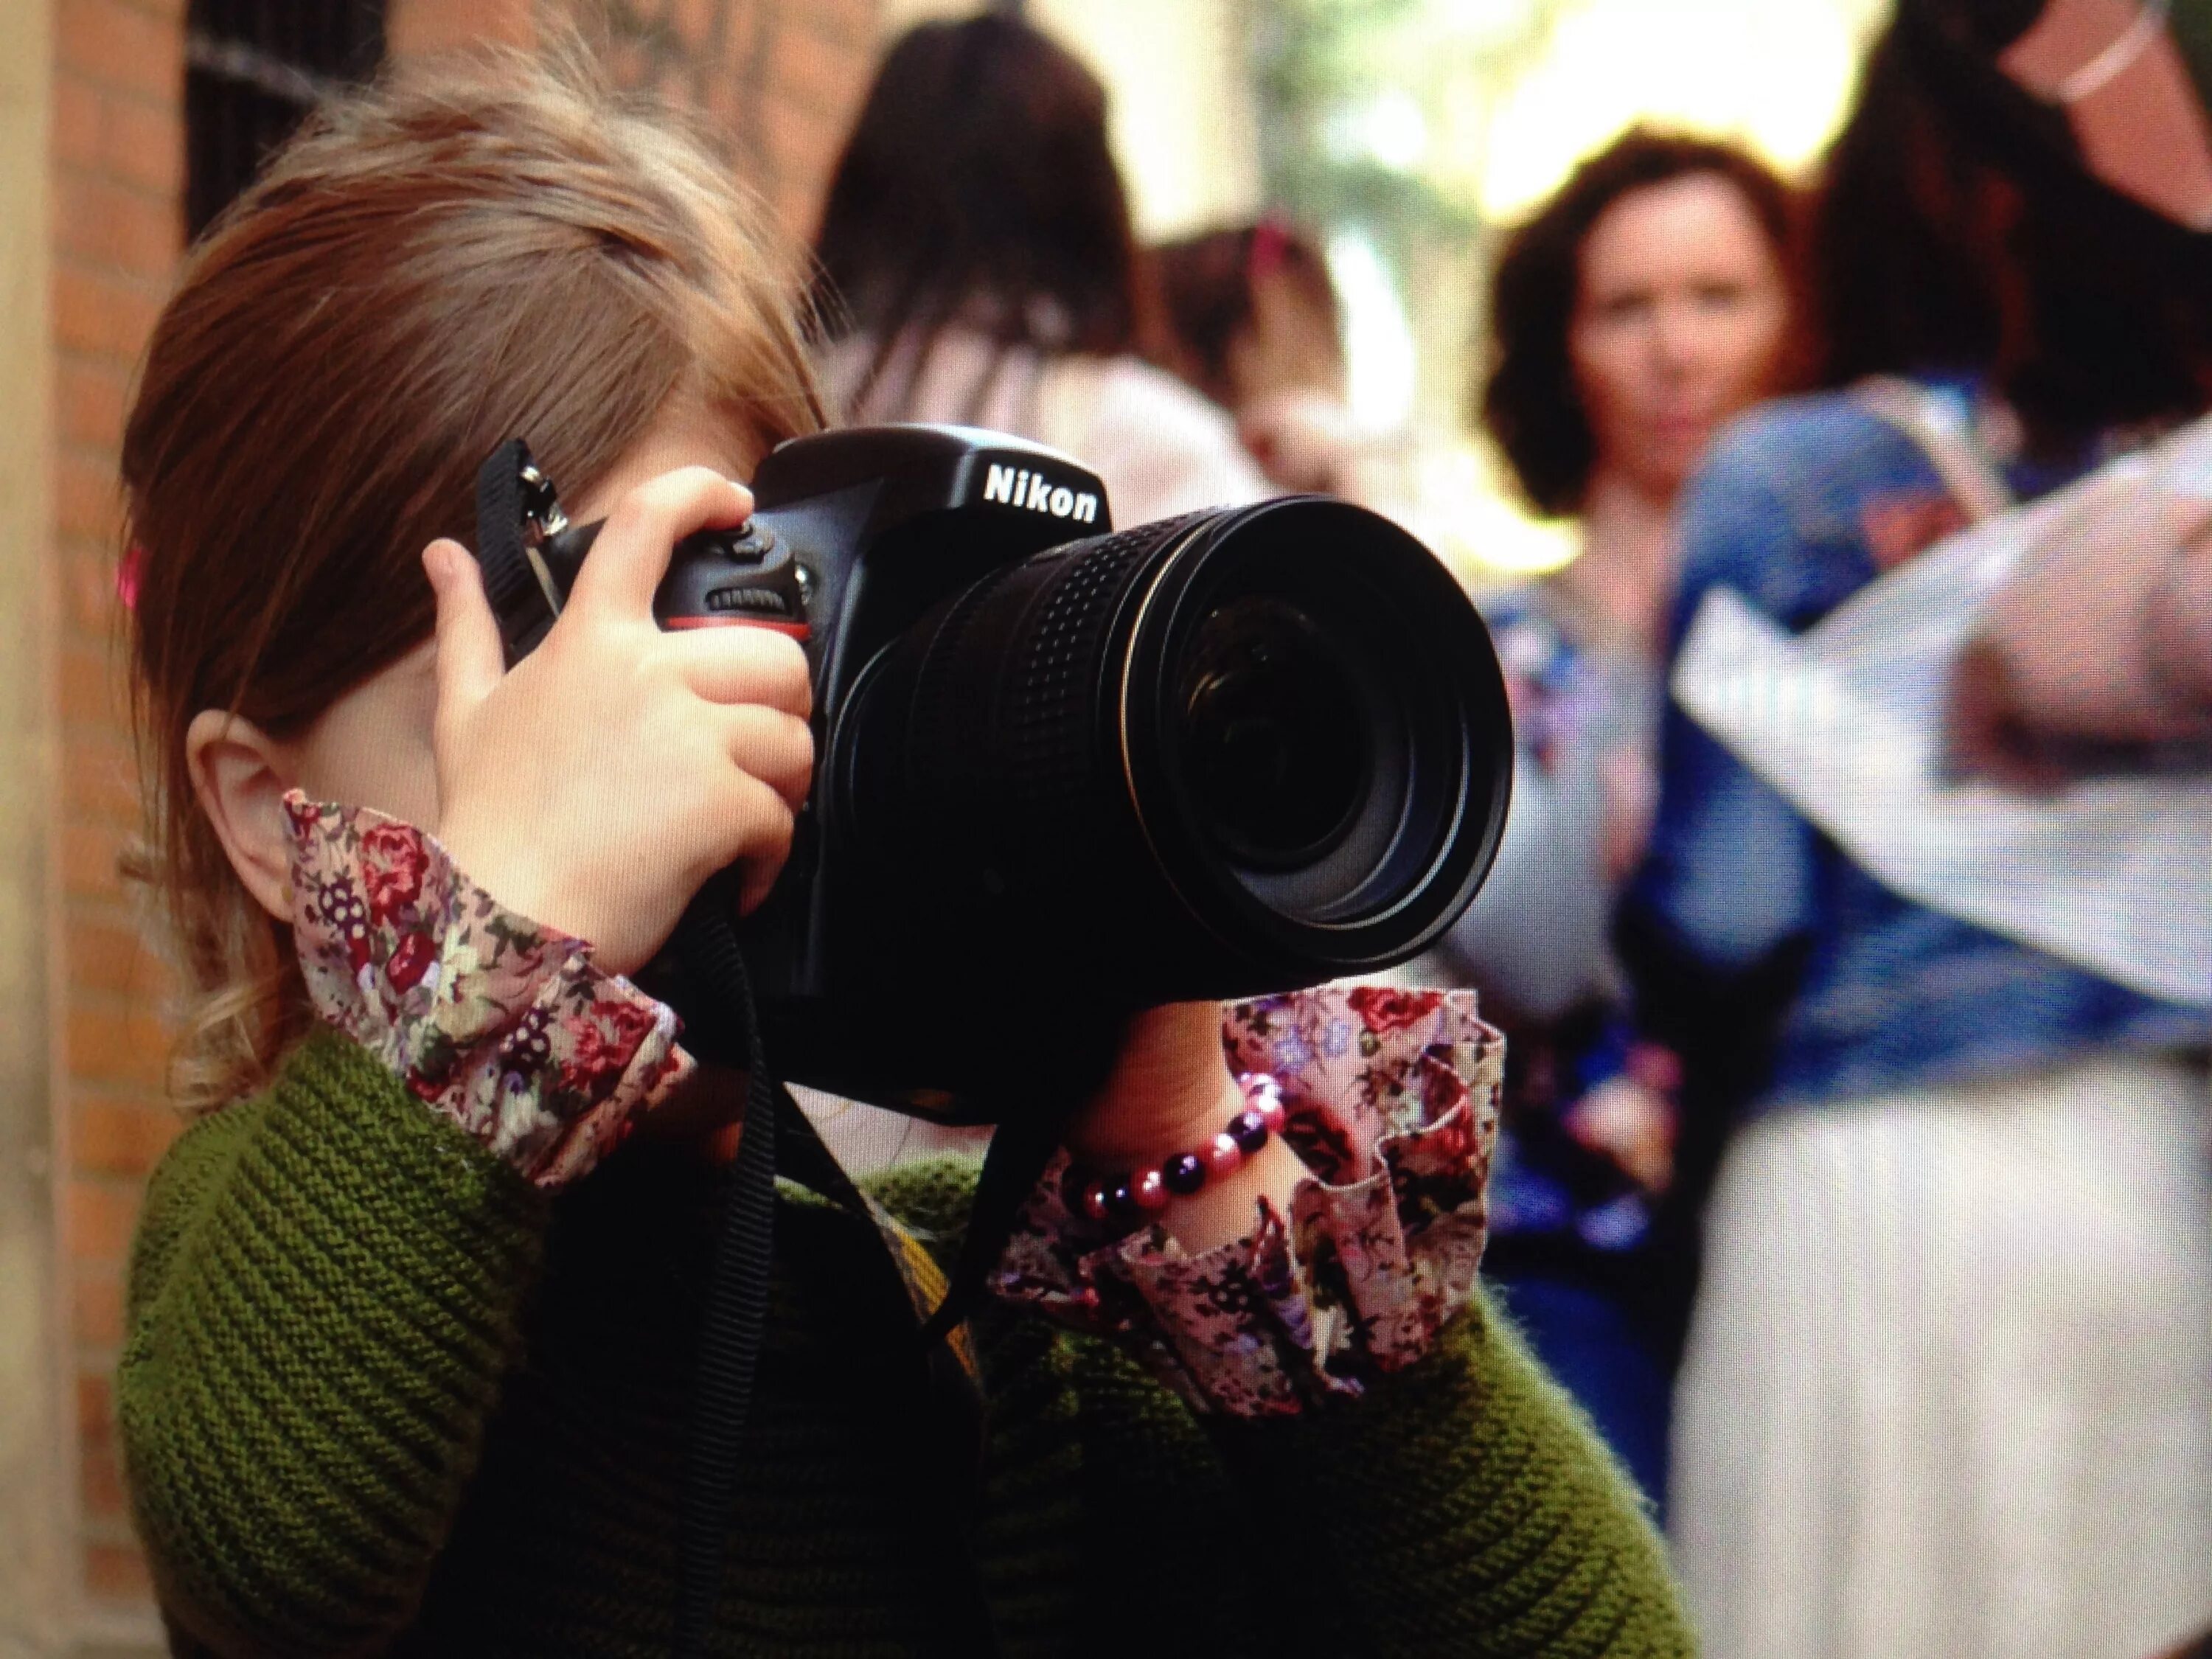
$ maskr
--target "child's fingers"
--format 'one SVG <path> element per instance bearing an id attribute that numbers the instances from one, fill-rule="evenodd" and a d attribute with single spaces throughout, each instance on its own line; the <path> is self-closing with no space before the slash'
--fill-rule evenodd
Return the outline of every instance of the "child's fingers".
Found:
<path id="1" fill-rule="evenodd" d="M 687 686 L 698 696 L 719 704 L 760 703 L 805 719 L 811 714 L 811 672 L 802 647 L 793 638 L 767 628 L 739 625 L 696 629 L 671 635 L 668 647 L 677 654 Z"/>
<path id="2" fill-rule="evenodd" d="M 792 809 L 802 805 L 811 787 L 814 760 L 812 734 L 805 721 L 788 713 L 759 703 L 734 704 L 720 712 L 720 726 L 725 752 L 742 772 L 769 787 Z"/>
<path id="3" fill-rule="evenodd" d="M 759 778 L 749 776 L 740 781 L 740 810 L 750 829 L 739 861 L 742 872 L 738 909 L 741 915 L 750 913 L 767 896 L 789 856 L 795 824 L 794 811 L 787 801 Z"/>
<path id="4" fill-rule="evenodd" d="M 435 594 L 436 677 L 440 726 L 476 707 L 501 679 L 506 669 L 499 629 L 485 595 L 476 561 L 458 543 L 441 538 L 426 548 L 422 560 Z"/>
<path id="5" fill-rule="evenodd" d="M 674 543 L 701 529 L 729 527 L 743 522 L 751 510 L 751 495 L 744 487 L 707 467 L 693 465 L 661 475 L 630 492 L 616 508 L 592 546 L 574 583 L 568 609 L 571 611 L 601 609 L 639 617 L 649 614 L 654 592 L 666 571 Z"/>

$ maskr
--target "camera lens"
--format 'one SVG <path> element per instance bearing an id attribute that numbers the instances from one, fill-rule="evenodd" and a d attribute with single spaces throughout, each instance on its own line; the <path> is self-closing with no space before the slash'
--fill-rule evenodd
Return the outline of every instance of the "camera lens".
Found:
<path id="1" fill-rule="evenodd" d="M 1354 822 L 1374 763 L 1364 703 L 1343 657 L 1310 617 L 1280 599 L 1246 596 L 1212 611 L 1197 630 L 1177 695 L 1182 723 L 1175 738 L 1212 836 L 1227 857 L 1262 868 L 1292 869 L 1328 850 Z"/>
<path id="2" fill-rule="evenodd" d="M 1486 629 L 1456 584 L 1421 544 L 1379 515 L 1338 501 L 1292 497 L 1248 508 L 1201 513 L 1056 547 L 987 574 L 937 605 L 880 655 L 830 734 L 827 865 L 869 872 L 849 901 L 879 960 L 929 959 L 933 978 L 952 983 L 1013 975 L 1128 1006 L 1266 993 L 1389 965 L 1417 953 L 1455 921 L 1486 872 L 1502 830 L 1511 769 L 1511 735 L 1502 680 Z"/>

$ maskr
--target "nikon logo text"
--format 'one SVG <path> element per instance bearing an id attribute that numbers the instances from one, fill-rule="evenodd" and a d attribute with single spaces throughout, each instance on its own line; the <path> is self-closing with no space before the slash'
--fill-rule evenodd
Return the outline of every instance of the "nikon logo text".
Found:
<path id="1" fill-rule="evenodd" d="M 981 501 L 1003 503 L 1085 524 L 1095 522 L 1098 502 L 1096 494 L 1076 491 L 1064 485 L 1056 485 L 1042 474 L 994 464 L 988 467 Z"/>

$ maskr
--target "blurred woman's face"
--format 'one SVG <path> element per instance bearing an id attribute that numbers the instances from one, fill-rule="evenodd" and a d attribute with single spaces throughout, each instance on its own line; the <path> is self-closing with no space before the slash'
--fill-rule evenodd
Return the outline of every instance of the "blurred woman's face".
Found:
<path id="1" fill-rule="evenodd" d="M 1625 193 L 1601 215 L 1584 240 L 1568 345 L 1577 391 L 1595 443 L 1595 474 L 1616 470 L 1655 499 L 1672 500 L 1720 424 L 1761 395 L 1771 376 L 1787 322 L 1787 300 L 1777 252 L 1743 192 L 1718 173 L 1693 173 Z"/>

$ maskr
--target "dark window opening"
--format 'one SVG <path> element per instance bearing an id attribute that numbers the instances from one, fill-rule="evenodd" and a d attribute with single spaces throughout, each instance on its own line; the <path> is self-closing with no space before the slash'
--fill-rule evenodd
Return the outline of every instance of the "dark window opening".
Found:
<path id="1" fill-rule="evenodd" d="M 187 18 L 185 88 L 187 235 L 195 238 L 249 184 L 268 155 L 291 136 L 316 103 L 344 84 L 373 76 L 385 56 L 386 0 L 191 0 Z"/>

